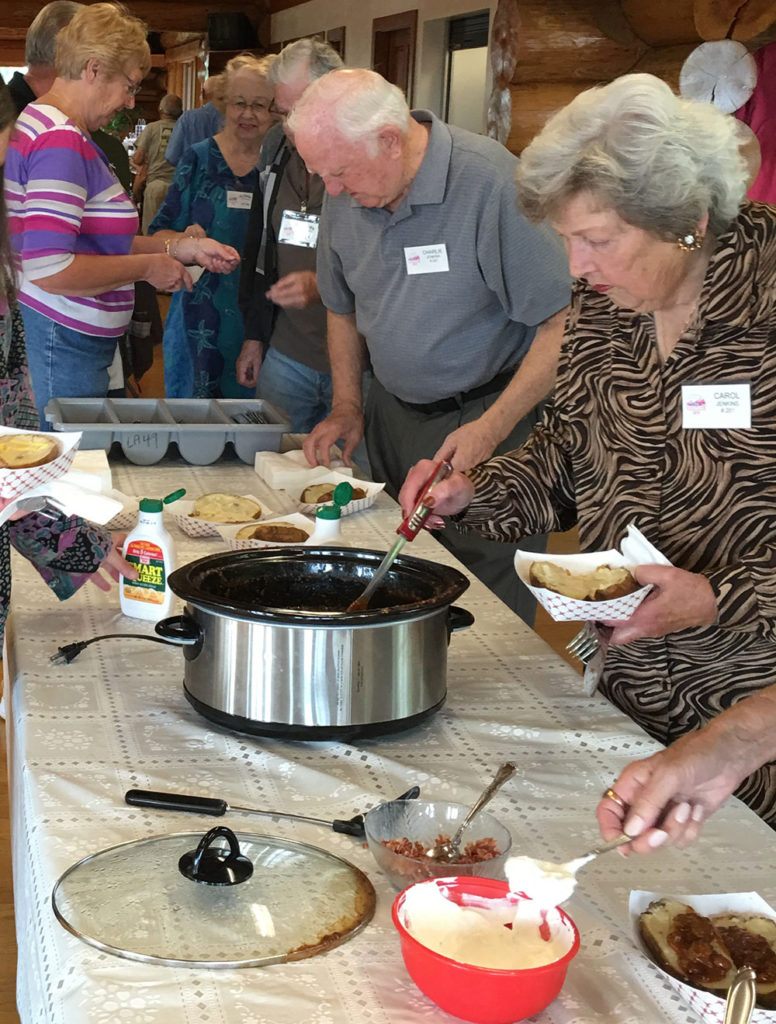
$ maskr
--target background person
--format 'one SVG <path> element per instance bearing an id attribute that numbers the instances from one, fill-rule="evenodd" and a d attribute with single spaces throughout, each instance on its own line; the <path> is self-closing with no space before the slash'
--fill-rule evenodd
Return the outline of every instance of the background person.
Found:
<path id="1" fill-rule="evenodd" d="M 183 112 L 176 123 L 167 146 L 165 157 L 168 163 L 175 167 L 181 159 L 195 143 L 211 138 L 222 130 L 224 125 L 222 111 L 219 105 L 222 99 L 224 84 L 222 75 L 213 75 L 204 81 L 202 87 L 202 97 L 205 102 L 203 106 Z"/>
<path id="2" fill-rule="evenodd" d="M 181 116 L 182 102 L 179 96 L 167 93 L 161 100 L 159 106 L 160 119 L 147 125 L 141 134 L 131 162 L 136 172 L 133 192 L 136 199 L 140 187 L 143 186 L 142 213 L 142 234 L 148 234 L 148 228 L 163 201 L 174 174 L 174 168 L 165 158 L 166 149 L 176 121 Z"/>
<path id="3" fill-rule="evenodd" d="M 331 414 L 309 435 L 304 448 L 310 464 L 329 463 L 330 446 L 342 437 L 346 461 L 364 432 L 372 474 L 395 497 L 412 463 L 437 451 L 464 469 L 489 456 L 497 446 L 515 447 L 537 420 L 531 410 L 552 387 L 569 289 L 565 259 L 550 232 L 530 225 L 516 210 L 513 177 L 517 158 L 493 140 L 441 123 L 430 111 L 410 111 L 401 92 L 371 70 L 339 70 L 317 79 L 297 102 L 287 123 L 307 169 L 320 175 L 326 187 L 318 249 L 318 286 L 326 309 L 334 396 Z M 530 594 L 520 590 L 512 565 L 512 553 L 479 537 L 465 537 L 449 529 L 440 539 L 482 580 L 531 624 L 536 606 Z M 361 382 L 367 351 L 375 373 L 363 415 Z"/>
<path id="4" fill-rule="evenodd" d="M 255 387 L 257 395 L 289 413 L 292 433 L 306 433 L 327 416 L 331 408 L 332 387 L 326 340 L 326 312 L 318 294 L 316 268 L 317 238 L 324 191 L 323 181 L 309 172 L 285 131 L 285 118 L 311 82 L 342 66 L 342 59 L 328 44 L 312 39 L 301 39 L 282 49 L 267 75 L 274 90 L 273 109 L 284 121 L 270 129 L 263 144 L 257 184 L 254 192 L 241 272 L 239 301 L 244 320 L 246 337 L 237 361 L 237 379 L 242 386 Z"/>
<path id="5" fill-rule="evenodd" d="M 110 534 L 75 517 L 60 516 L 55 520 L 33 513 L 0 525 L 0 644 L 3 636 L 11 594 L 11 544 L 34 565 L 44 580 L 60 600 L 70 597 L 87 579 L 92 579 L 101 589 L 110 590 L 110 578 L 117 580 L 120 572 L 133 578 L 137 573 L 121 556 L 122 537 L 112 538 Z M 5 206 L 0 196 L 0 419 L 4 426 L 26 429 L 37 425 L 37 414 L 32 397 L 24 343 L 24 332 L 20 313 L 15 301 L 15 277 L 8 237 Z M 15 108 L 9 91 L 0 77 L 0 179 L 15 115 Z M 0 509 L 9 503 L 5 500 L 0 500 Z"/>
<path id="6" fill-rule="evenodd" d="M 178 234 L 206 234 L 240 250 L 244 246 L 262 141 L 273 119 L 269 109 L 273 90 L 266 77 L 271 61 L 245 54 L 230 59 L 223 73 L 225 128 L 211 139 L 196 143 L 181 160 L 163 204 L 149 229 L 154 238 L 168 242 Z M 255 390 L 239 385 L 236 376 L 236 364 L 245 335 L 242 317 L 238 308 L 239 269 L 219 277 L 204 272 L 190 294 L 176 294 L 172 299 L 164 330 L 165 391 L 168 398 L 203 397 L 252 398 Z"/>
<path id="7" fill-rule="evenodd" d="M 648 852 L 667 842 L 684 848 L 698 837 L 704 821 L 722 805 L 746 778 L 765 766 L 772 768 L 776 753 L 776 686 L 771 685 L 718 715 L 701 730 L 687 734 L 654 756 L 629 764 L 600 801 L 596 813 L 603 837 L 610 840 L 623 832 L 638 837 L 630 847 L 637 852 Z"/>
<path id="8" fill-rule="evenodd" d="M 133 102 L 134 96 L 150 64 L 145 25 L 116 5 L 100 2 L 80 9 L 57 37 L 56 60 L 57 76 L 50 90 L 22 111 L 10 142 L 5 183 L 12 243 L 22 275 L 19 293 L 36 404 L 45 430 L 44 409 L 51 397 L 105 396 L 108 389 L 108 371 L 133 310 L 133 281 L 142 279 L 165 291 L 189 287 L 192 281 L 182 262 L 200 262 L 214 270 L 232 269 L 240 259 L 237 252 L 208 239 L 184 239 L 169 256 L 162 241 L 136 237 L 138 222 L 136 209 L 87 133 Z"/>
<path id="9" fill-rule="evenodd" d="M 600 687 L 605 695 L 654 737 L 667 745 L 771 682 L 776 649 L 776 577 L 773 548 L 776 525 L 771 489 L 776 473 L 776 209 L 744 200 L 749 174 L 733 120 L 712 106 L 677 98 L 666 84 L 650 75 L 630 75 L 583 93 L 552 118 L 523 153 L 517 176 L 518 201 L 531 219 L 548 218 L 565 242 L 575 283 L 553 403 L 525 446 L 442 484 L 435 494 L 438 514 L 461 513 L 461 526 L 510 541 L 540 529 L 566 529 L 577 522 L 582 551 L 615 548 L 633 522 L 673 564 L 636 566 L 637 581 L 655 587 L 629 620 L 613 624 Z M 770 763 L 749 776 L 736 793 L 769 822 L 776 823 L 776 772 Z M 426 470 L 422 464 L 412 474 L 400 496 L 406 509 Z"/>

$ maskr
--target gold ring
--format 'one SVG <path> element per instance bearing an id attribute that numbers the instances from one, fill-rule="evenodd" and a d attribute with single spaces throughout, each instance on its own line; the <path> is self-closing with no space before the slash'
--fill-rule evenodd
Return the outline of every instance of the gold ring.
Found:
<path id="1" fill-rule="evenodd" d="M 602 795 L 602 799 L 609 799 L 616 803 L 621 809 L 626 810 L 627 806 L 624 800 L 611 788 L 607 788 Z"/>

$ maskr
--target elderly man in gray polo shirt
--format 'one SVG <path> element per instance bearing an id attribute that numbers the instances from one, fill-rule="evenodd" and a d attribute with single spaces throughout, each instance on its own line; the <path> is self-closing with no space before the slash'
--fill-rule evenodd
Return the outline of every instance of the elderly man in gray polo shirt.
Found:
<path id="1" fill-rule="evenodd" d="M 342 69 L 315 81 L 294 108 L 287 124 L 308 170 L 321 176 L 326 187 L 318 251 L 318 287 L 327 312 L 327 332 L 334 387 L 332 412 L 309 436 L 304 448 L 310 462 L 328 464 L 330 445 L 341 438 L 348 458 L 364 431 L 373 473 L 395 498 L 410 467 L 421 457 L 446 457 L 464 471 L 494 453 L 518 447 L 538 419 L 532 409 L 552 389 L 570 288 L 566 257 L 550 231 L 528 224 L 516 210 L 513 181 L 516 158 L 495 141 L 444 124 L 428 111 L 410 112 L 402 93 L 372 71 Z M 439 539 L 506 602 L 532 623 L 534 602 L 519 589 L 509 552 L 502 546 L 449 529 Z M 361 408 L 361 372 L 368 353 L 374 373 L 363 420 Z"/>

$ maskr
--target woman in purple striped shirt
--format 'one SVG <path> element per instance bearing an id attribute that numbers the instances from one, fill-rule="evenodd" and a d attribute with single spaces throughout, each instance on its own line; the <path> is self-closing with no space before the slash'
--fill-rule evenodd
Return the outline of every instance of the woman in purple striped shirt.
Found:
<path id="1" fill-rule="evenodd" d="M 121 554 L 122 536 L 112 538 L 110 533 L 74 517 L 59 516 L 52 519 L 37 513 L 17 517 L 0 527 L 0 643 L 3 634 L 11 591 L 10 544 L 34 565 L 44 580 L 60 600 L 70 597 L 86 580 L 91 579 L 103 590 L 111 589 L 110 578 L 118 579 L 118 572 L 134 574 L 134 569 L 125 562 Z M 15 298 L 14 278 L 5 220 L 5 208 L 0 194 L 0 425 L 24 429 L 37 424 L 37 415 L 32 398 L 25 349 L 24 331 Z M 2 170 L 16 110 L 8 90 L 0 77 L 0 186 L 2 186 Z M 9 501 L 0 498 L 0 508 L 4 508 Z"/>
<path id="2" fill-rule="evenodd" d="M 138 214 L 101 152 L 92 142 L 88 133 L 105 124 L 119 109 L 134 107 L 134 97 L 151 64 L 145 24 L 117 4 L 99 3 L 82 8 L 57 36 L 55 80 L 49 92 L 27 106 L 19 118 L 9 148 L 4 182 L 11 238 L 21 276 L 19 289 L 33 388 L 43 427 L 45 406 L 51 397 L 105 396 L 108 389 L 108 371 L 134 306 L 134 281 L 145 280 L 160 289 L 174 291 L 192 286 L 185 264 L 197 263 L 214 272 L 228 272 L 238 264 L 239 253 L 210 239 L 180 236 L 164 240 L 137 236 Z"/>

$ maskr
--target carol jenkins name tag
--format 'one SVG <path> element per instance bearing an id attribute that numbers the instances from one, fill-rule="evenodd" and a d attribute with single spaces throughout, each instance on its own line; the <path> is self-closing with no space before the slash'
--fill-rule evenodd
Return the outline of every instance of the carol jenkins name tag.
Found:
<path id="1" fill-rule="evenodd" d="M 682 385 L 682 405 L 683 419 L 682 424 L 685 429 L 745 429 L 751 427 L 751 389 L 749 383 L 736 382 Z"/>

